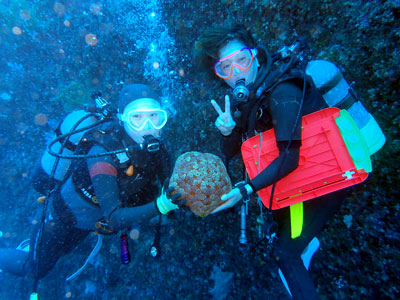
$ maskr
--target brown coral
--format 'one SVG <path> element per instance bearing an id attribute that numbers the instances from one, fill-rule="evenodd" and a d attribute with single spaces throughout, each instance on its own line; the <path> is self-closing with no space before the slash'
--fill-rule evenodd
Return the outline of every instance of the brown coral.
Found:
<path id="1" fill-rule="evenodd" d="M 231 190 L 231 182 L 224 165 L 221 159 L 217 156 L 209 153 L 191 152 L 187 152 L 178 157 L 170 181 L 170 186 L 175 187 L 177 191 L 181 193 L 183 198 L 187 199 L 187 204 L 194 214 L 203 217 L 209 215 L 212 211 L 222 203 L 221 196 Z"/>

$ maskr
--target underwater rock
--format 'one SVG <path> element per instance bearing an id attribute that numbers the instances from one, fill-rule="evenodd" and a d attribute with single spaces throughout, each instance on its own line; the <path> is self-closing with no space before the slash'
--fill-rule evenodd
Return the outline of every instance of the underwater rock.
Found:
<path id="1" fill-rule="evenodd" d="M 187 201 L 186 205 L 189 206 L 193 213 L 199 216 L 204 217 L 208 215 L 217 207 L 222 204 L 221 196 L 231 190 L 231 182 L 225 167 L 221 159 L 217 156 L 209 153 L 191 152 L 187 152 L 178 157 L 170 181 L 169 185 L 176 188 Z"/>
<path id="2" fill-rule="evenodd" d="M 214 265 L 213 268 L 212 275 L 211 273 L 210 279 L 214 280 L 214 286 L 209 292 L 213 297 L 213 299 L 217 299 L 219 300 L 226 299 L 226 298 L 230 291 L 232 287 L 234 274 L 231 272 L 224 272 L 216 265 Z"/>
<path id="3" fill-rule="evenodd" d="M 68 84 L 62 87 L 54 99 L 54 101 L 58 103 L 62 103 L 66 112 L 70 112 L 77 109 L 82 109 L 83 106 L 90 101 L 91 88 L 89 84 L 83 83 L 79 81 L 73 81 Z M 88 72 L 86 69 L 84 73 Z"/>

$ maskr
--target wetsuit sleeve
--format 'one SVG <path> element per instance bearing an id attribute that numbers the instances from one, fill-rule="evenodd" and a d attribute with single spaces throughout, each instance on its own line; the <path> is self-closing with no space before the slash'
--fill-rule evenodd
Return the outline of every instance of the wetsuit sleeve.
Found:
<path id="1" fill-rule="evenodd" d="M 293 132 L 299 111 L 302 92 L 300 88 L 290 82 L 286 82 L 276 87 L 269 98 L 269 110 L 274 126 L 276 140 L 279 151 L 279 156 L 273 162 L 254 178 L 250 182 L 254 190 L 257 191 L 274 183 L 274 181 L 282 178 L 297 168 L 299 157 L 299 149 L 301 145 L 301 116 L 294 131 Z M 290 148 L 287 147 L 290 141 Z"/>
<path id="2" fill-rule="evenodd" d="M 117 169 L 115 164 L 110 155 L 97 158 L 91 158 L 87 160 L 88 169 L 95 193 L 101 207 L 105 216 L 107 216 L 120 204 L 119 197 L 119 188 L 117 178 Z M 99 146 L 93 146 L 88 153 L 90 155 L 94 155 L 106 152 L 106 150 Z"/>
<path id="3" fill-rule="evenodd" d="M 299 159 L 299 155 L 300 141 L 293 141 L 288 149 L 287 149 L 288 142 L 278 142 L 279 156 L 269 165 L 248 183 L 252 186 L 254 191 L 258 191 L 274 183 L 275 180 L 278 181 L 297 168 Z"/>
<path id="4" fill-rule="evenodd" d="M 275 132 L 277 142 L 282 141 L 297 140 L 301 140 L 301 114 L 292 138 L 293 130 L 295 126 L 300 106 L 302 95 L 301 89 L 294 84 L 289 82 L 286 82 L 279 85 L 274 89 L 269 98 L 269 112 L 271 116 Z"/>
<path id="5" fill-rule="evenodd" d="M 242 136 L 241 130 L 237 127 L 235 127 L 232 132 L 229 136 L 224 136 L 220 133 L 221 139 L 221 150 L 223 154 L 228 161 L 234 157 L 234 156 L 240 152 L 240 151 L 242 140 L 241 136 Z"/>
<path id="6" fill-rule="evenodd" d="M 110 155 L 98 158 L 88 159 L 87 163 L 89 172 L 95 193 L 104 215 L 109 222 L 109 224 L 114 230 L 118 230 L 126 228 L 135 223 L 139 223 L 157 215 L 158 213 L 153 202 L 142 206 L 130 207 L 122 208 L 120 205 L 120 191 L 118 183 L 117 169 L 115 164 Z M 94 154 L 103 153 L 107 150 L 99 146 L 94 146 L 89 152 L 89 154 Z"/>

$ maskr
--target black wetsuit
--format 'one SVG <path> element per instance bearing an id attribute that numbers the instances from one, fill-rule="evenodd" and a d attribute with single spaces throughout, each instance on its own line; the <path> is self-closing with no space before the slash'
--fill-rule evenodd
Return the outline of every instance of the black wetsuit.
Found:
<path id="1" fill-rule="evenodd" d="M 161 141 L 159 151 L 148 152 L 146 148 L 141 149 L 116 122 L 92 131 L 85 136 L 85 143 L 81 143 L 78 151 L 92 155 L 128 148 L 130 150 L 121 154 L 82 159 L 75 164 L 75 170 L 59 189 L 54 192 L 49 200 L 49 209 L 44 228 L 40 245 L 35 245 L 39 227 L 39 223 L 34 226 L 30 240 L 30 249 L 29 253 L 13 249 L 0 249 L 0 269 L 19 275 L 35 275 L 35 262 L 39 261 L 37 268 L 37 274 L 39 278 L 44 277 L 56 263 L 61 256 L 67 254 L 91 232 L 99 230 L 96 226 L 97 221 L 108 224 L 107 229 L 116 232 L 121 229 L 127 229 L 131 226 L 159 215 L 154 202 L 159 194 L 159 187 L 169 175 L 170 170 L 169 159 L 164 145 Z M 41 181 L 42 185 L 48 188 L 53 187 L 40 176 L 34 176 L 35 179 Z M 33 259 L 33 249 L 37 250 L 37 260 Z M 131 166 L 133 174 L 126 175 L 126 171 Z M 40 190 L 45 193 L 45 188 Z"/>
<path id="2" fill-rule="evenodd" d="M 248 138 L 254 135 L 254 132 L 261 132 L 274 128 L 279 155 L 273 162 L 258 175 L 248 182 L 255 192 L 274 183 L 274 180 L 279 180 L 298 167 L 299 155 L 299 149 L 301 145 L 301 119 L 295 130 L 294 128 L 303 94 L 303 80 L 288 75 L 271 89 L 263 93 L 259 99 L 251 99 L 245 104 L 238 107 L 242 115 L 236 120 L 237 124 L 231 135 L 222 138 L 222 151 L 228 159 L 239 153 L 243 137 Z M 278 239 L 274 246 L 274 256 L 285 277 L 294 299 L 317 299 L 315 287 L 300 257 L 304 249 L 322 228 L 330 216 L 337 211 L 346 192 L 341 191 L 304 202 L 304 217 L 303 228 L 301 236 L 294 239 L 291 238 L 290 213 L 288 208 L 272 211 L 279 227 L 277 235 Z M 301 116 L 323 109 L 327 106 L 318 91 L 307 84 L 306 94 L 302 109 Z"/>

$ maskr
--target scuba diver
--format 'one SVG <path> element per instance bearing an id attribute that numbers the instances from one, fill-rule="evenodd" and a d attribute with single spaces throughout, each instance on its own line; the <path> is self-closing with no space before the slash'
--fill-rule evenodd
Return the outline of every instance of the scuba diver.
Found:
<path id="1" fill-rule="evenodd" d="M 265 46 L 256 46 L 251 35 L 243 25 L 234 24 L 205 30 L 196 43 L 194 51 L 195 59 L 203 70 L 221 79 L 233 89 L 233 99 L 226 94 L 224 111 L 215 100 L 211 100 L 212 105 L 218 114 L 215 124 L 221 135 L 221 147 L 227 161 L 240 152 L 240 148 L 243 142 L 257 134 L 273 128 L 275 132 L 276 144 L 279 150 L 279 155 L 253 179 L 238 183 L 230 192 L 220 197 L 225 203 L 216 209 L 214 213 L 233 206 L 241 200 L 247 199 L 254 193 L 274 184 L 296 169 L 299 164 L 299 154 L 301 143 L 301 117 L 328 107 L 320 93 L 302 67 L 302 60 L 287 58 L 289 62 L 280 67 L 275 67 L 274 63 L 284 56 L 283 51 L 271 56 Z M 319 241 L 315 238 L 329 219 L 339 208 L 347 193 L 344 189 L 304 202 L 304 219 L 302 232 L 299 237 L 291 238 L 290 212 L 288 207 L 277 210 L 269 210 L 277 227 L 272 252 L 279 268 L 280 277 L 293 299 L 305 299 L 309 300 L 318 298 L 315 286 L 308 272 L 309 261 L 319 246 Z M 308 260 L 304 258 L 305 250 L 308 246 Z M 295 47 L 301 47 L 300 43 Z"/>
<path id="2" fill-rule="evenodd" d="M 0 249 L 0 269 L 21 276 L 27 275 L 36 278 L 42 278 L 51 270 L 61 256 L 65 255 L 71 251 L 92 232 L 98 232 L 98 236 L 129 230 L 158 215 L 161 223 L 161 215 L 179 208 L 185 203 L 185 199 L 179 199 L 179 192 L 172 196 L 173 188 L 161 188 L 170 175 L 170 164 L 165 145 L 160 138 L 162 129 L 167 122 L 167 112 L 161 108 L 158 96 L 149 86 L 142 84 L 131 84 L 124 87 L 119 94 L 117 120 L 114 114 L 104 122 L 87 130 L 75 149 L 71 158 L 75 158 L 65 179 L 56 184 L 56 180 L 48 176 L 41 165 L 33 178 L 34 187 L 43 194 L 48 194 L 50 190 L 49 205 L 42 227 L 40 222 L 34 225 L 28 247 L 18 247 L 18 249 Z M 122 263 L 129 263 L 129 256 L 127 241 L 127 234 L 123 233 L 121 237 L 121 255 Z M 71 137 L 71 133 L 61 138 Z M 154 257 L 158 253 L 152 253 Z"/>

